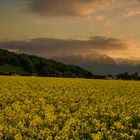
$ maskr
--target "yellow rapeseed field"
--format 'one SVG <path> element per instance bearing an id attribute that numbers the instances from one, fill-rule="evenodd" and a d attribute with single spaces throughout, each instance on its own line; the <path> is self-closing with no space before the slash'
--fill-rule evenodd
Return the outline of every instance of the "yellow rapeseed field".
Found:
<path id="1" fill-rule="evenodd" d="M 79 79 L 49 78 L 27 77 L 0 77 L 0 140 L 71 140 L 132 140 L 140 140 L 140 82 L 136 81 L 124 81 L 102 80 Z"/>

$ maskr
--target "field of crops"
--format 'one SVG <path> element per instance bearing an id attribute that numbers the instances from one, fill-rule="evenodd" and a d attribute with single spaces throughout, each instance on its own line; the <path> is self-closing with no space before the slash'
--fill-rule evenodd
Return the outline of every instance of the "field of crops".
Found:
<path id="1" fill-rule="evenodd" d="M 74 79 L 52 78 L 21 77 L 0 77 L 0 140 L 15 140 L 70 140 L 93 140 L 132 140 L 140 140 L 140 82 L 132 81 L 116 81 L 110 80 L 106 81 L 102 80 Z"/>

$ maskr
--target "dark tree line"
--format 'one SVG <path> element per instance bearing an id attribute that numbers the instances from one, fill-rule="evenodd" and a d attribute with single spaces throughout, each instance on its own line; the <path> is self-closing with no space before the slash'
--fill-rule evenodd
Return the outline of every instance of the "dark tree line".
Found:
<path id="1" fill-rule="evenodd" d="M 93 78 L 96 79 L 107 79 L 120 80 L 140 80 L 140 75 L 137 73 L 130 74 L 127 72 L 122 73 L 117 75 L 93 75 Z"/>
<path id="2" fill-rule="evenodd" d="M 115 77 L 117 77 L 117 79 L 128 80 L 140 80 L 140 77 L 138 73 L 130 74 L 128 72 L 124 72 L 126 73 L 119 74 Z"/>

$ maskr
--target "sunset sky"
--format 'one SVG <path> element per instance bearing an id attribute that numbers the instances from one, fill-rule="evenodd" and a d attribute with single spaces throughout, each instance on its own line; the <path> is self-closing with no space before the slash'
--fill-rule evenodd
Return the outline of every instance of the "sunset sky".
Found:
<path id="1" fill-rule="evenodd" d="M 27 53 L 31 54 L 35 54 L 43 56 L 67 55 L 78 54 L 86 55 L 97 54 L 105 54 L 111 57 L 116 58 L 121 58 L 140 59 L 140 0 L 0 0 L 0 48 L 4 48 Z"/>

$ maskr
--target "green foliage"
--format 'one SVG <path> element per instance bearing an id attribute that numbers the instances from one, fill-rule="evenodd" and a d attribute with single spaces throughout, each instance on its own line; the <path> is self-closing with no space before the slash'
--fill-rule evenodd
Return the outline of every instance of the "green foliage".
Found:
<path id="1" fill-rule="evenodd" d="M 119 79 L 126 80 L 140 80 L 139 74 L 138 73 L 130 74 L 127 72 L 117 75 L 118 80 Z"/>
<path id="2" fill-rule="evenodd" d="M 140 138 L 140 85 L 138 81 L 134 81 L 94 80 L 80 79 L 50 78 L 24 77 L 0 77 L 0 139 L 4 140 L 8 139 L 9 140 L 35 140 L 33 139 L 42 140 L 46 139 L 49 140 L 68 140 L 70 139 L 79 140 L 139 140 Z"/>

